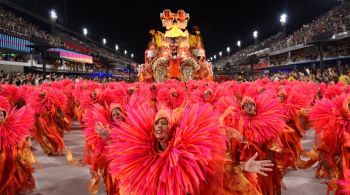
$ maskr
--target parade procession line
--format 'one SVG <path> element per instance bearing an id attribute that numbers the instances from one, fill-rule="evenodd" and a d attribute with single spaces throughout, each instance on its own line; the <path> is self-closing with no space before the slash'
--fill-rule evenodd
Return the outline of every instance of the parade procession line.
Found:
<path id="1" fill-rule="evenodd" d="M 49 157 L 43 153 L 39 145 L 35 144 L 37 149 L 34 153 L 38 161 L 34 166 L 35 172 L 34 176 L 36 181 L 36 191 L 28 195 L 89 195 L 87 188 L 87 183 L 90 177 L 89 169 L 88 166 L 82 167 L 69 165 L 65 156 L 55 157 Z M 287 188 L 287 192 L 282 190 L 282 195 L 306 195 L 315 194 L 319 195 L 326 194 L 327 185 L 323 184 L 324 181 L 316 179 L 314 176 L 315 171 L 314 166 L 305 170 L 289 171 L 283 180 Z M 75 127 L 73 131 L 65 134 L 64 140 L 67 148 L 68 148 L 72 151 L 75 158 L 82 158 L 84 149 L 84 137 L 83 132 L 79 129 L 77 124 L 75 123 Z M 308 131 L 305 138 L 302 142 L 305 149 L 308 150 L 313 147 L 313 131 Z M 99 195 L 106 194 L 103 186 L 103 182 L 101 182 L 101 188 Z"/>

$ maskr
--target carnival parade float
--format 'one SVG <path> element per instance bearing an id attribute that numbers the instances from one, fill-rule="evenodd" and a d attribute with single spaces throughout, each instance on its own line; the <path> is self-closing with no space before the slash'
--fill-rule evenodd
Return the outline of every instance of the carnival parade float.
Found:
<path id="1" fill-rule="evenodd" d="M 165 33 L 151 29 L 150 33 L 152 37 L 144 56 L 144 64 L 139 65 L 138 70 L 138 75 L 139 81 L 150 82 L 163 82 L 169 79 L 175 79 L 183 81 L 196 80 L 204 80 L 211 81 L 213 78 L 212 65 L 206 60 L 206 56 L 202 41 L 201 35 L 198 27 L 193 27 L 194 34 L 190 34 L 187 29 L 188 22 L 190 18 L 188 13 L 183 10 L 178 10 L 176 14 L 167 9 L 160 14 L 160 18 L 162 22 L 162 26 L 165 27 Z"/>

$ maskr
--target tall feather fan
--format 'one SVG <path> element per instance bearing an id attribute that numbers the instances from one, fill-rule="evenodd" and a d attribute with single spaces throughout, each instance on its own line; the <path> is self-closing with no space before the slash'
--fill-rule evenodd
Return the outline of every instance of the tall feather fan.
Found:
<path id="1" fill-rule="evenodd" d="M 30 135 L 30 130 L 33 128 L 35 120 L 34 117 L 34 112 L 30 109 L 27 107 L 23 107 L 18 110 L 13 109 L 7 113 L 7 115 L 4 122 L 0 124 L 0 150 L 4 150 L 13 147 L 17 145 L 24 139 L 28 136 Z"/>
<path id="2" fill-rule="evenodd" d="M 186 106 L 180 125 L 176 130 L 166 150 L 161 153 L 156 153 L 154 147 L 155 139 L 152 132 L 155 114 L 149 106 L 144 104 L 128 111 L 128 116 L 127 123 L 121 123 L 119 127 L 114 129 L 111 135 L 112 141 L 109 159 L 111 160 L 110 169 L 111 173 L 117 175 L 120 179 L 120 185 L 125 189 L 125 193 L 146 194 L 193 194 L 198 192 L 200 184 L 206 181 L 210 175 L 209 161 L 213 161 L 214 156 L 224 155 L 225 148 L 225 144 L 223 136 L 219 128 L 218 119 L 218 114 L 214 112 L 212 106 L 201 104 L 195 104 L 191 106 Z"/>

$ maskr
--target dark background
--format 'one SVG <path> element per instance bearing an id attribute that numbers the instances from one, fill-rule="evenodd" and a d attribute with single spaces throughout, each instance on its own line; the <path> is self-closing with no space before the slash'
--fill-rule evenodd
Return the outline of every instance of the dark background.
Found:
<path id="1" fill-rule="evenodd" d="M 107 39 L 107 45 L 113 48 L 115 44 L 118 44 L 120 50 L 128 49 L 128 54 L 134 53 L 136 59 L 140 64 L 143 60 L 143 53 L 146 48 L 150 37 L 148 33 L 149 29 L 153 28 L 163 31 L 159 15 L 163 10 L 168 8 L 175 12 L 179 9 L 183 9 L 190 14 L 189 31 L 194 24 L 199 26 L 201 30 L 206 51 L 208 57 L 221 51 L 226 54 L 226 47 L 230 46 L 231 50 L 237 50 L 236 45 L 236 40 L 242 40 L 242 48 L 253 43 L 252 32 L 258 30 L 260 40 L 275 34 L 282 29 L 279 20 L 280 15 L 284 12 L 288 14 L 288 21 L 287 32 L 291 33 L 304 24 L 310 22 L 314 19 L 340 3 L 336 0 L 240 0 L 222 1 L 218 0 L 207 3 L 203 3 L 203 1 L 187 0 L 161 0 L 139 1 L 131 0 L 115 1 L 99 0 L 101 1 L 87 0 L 83 1 L 75 0 L 13 0 L 11 1 L 45 17 L 49 17 L 48 13 L 50 9 L 54 9 L 58 12 L 59 22 L 78 32 L 82 32 L 83 27 L 88 28 L 89 36 L 98 41 L 102 41 L 103 36 Z"/>

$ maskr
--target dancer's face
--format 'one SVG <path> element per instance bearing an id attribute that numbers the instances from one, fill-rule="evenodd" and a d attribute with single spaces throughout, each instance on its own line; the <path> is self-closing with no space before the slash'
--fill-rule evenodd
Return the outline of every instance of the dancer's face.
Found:
<path id="1" fill-rule="evenodd" d="M 243 105 L 243 110 L 245 113 L 246 114 L 252 116 L 250 115 L 255 115 L 256 113 L 256 107 L 254 103 L 252 102 L 248 102 Z"/>
<path id="2" fill-rule="evenodd" d="M 6 114 L 5 111 L 0 111 L 0 123 L 2 123 L 5 119 Z"/>
<path id="3" fill-rule="evenodd" d="M 278 94 L 278 96 L 277 97 L 279 102 L 283 102 L 285 99 L 285 95 L 283 94 Z"/>
<path id="4" fill-rule="evenodd" d="M 204 95 L 204 100 L 209 101 L 212 97 L 213 95 L 211 90 L 207 90 L 205 91 L 203 97 Z"/>
<path id="5" fill-rule="evenodd" d="M 173 97 L 177 97 L 178 95 L 177 90 L 175 88 L 171 88 L 170 91 Z"/>
<path id="6" fill-rule="evenodd" d="M 135 92 L 135 89 L 133 88 L 129 88 L 128 90 L 128 94 L 131 95 Z"/>
<path id="7" fill-rule="evenodd" d="M 157 140 L 160 141 L 168 139 L 169 136 L 168 121 L 166 118 L 161 118 L 157 120 L 154 126 L 154 134 Z"/>
<path id="8" fill-rule="evenodd" d="M 91 95 L 93 100 L 96 100 L 97 99 L 97 95 L 96 91 L 93 91 Z"/>
<path id="9" fill-rule="evenodd" d="M 113 121 L 118 121 L 116 120 L 121 121 L 123 120 L 123 117 L 122 112 L 120 108 L 114 108 L 113 110 L 112 108 L 111 116 Z"/>

